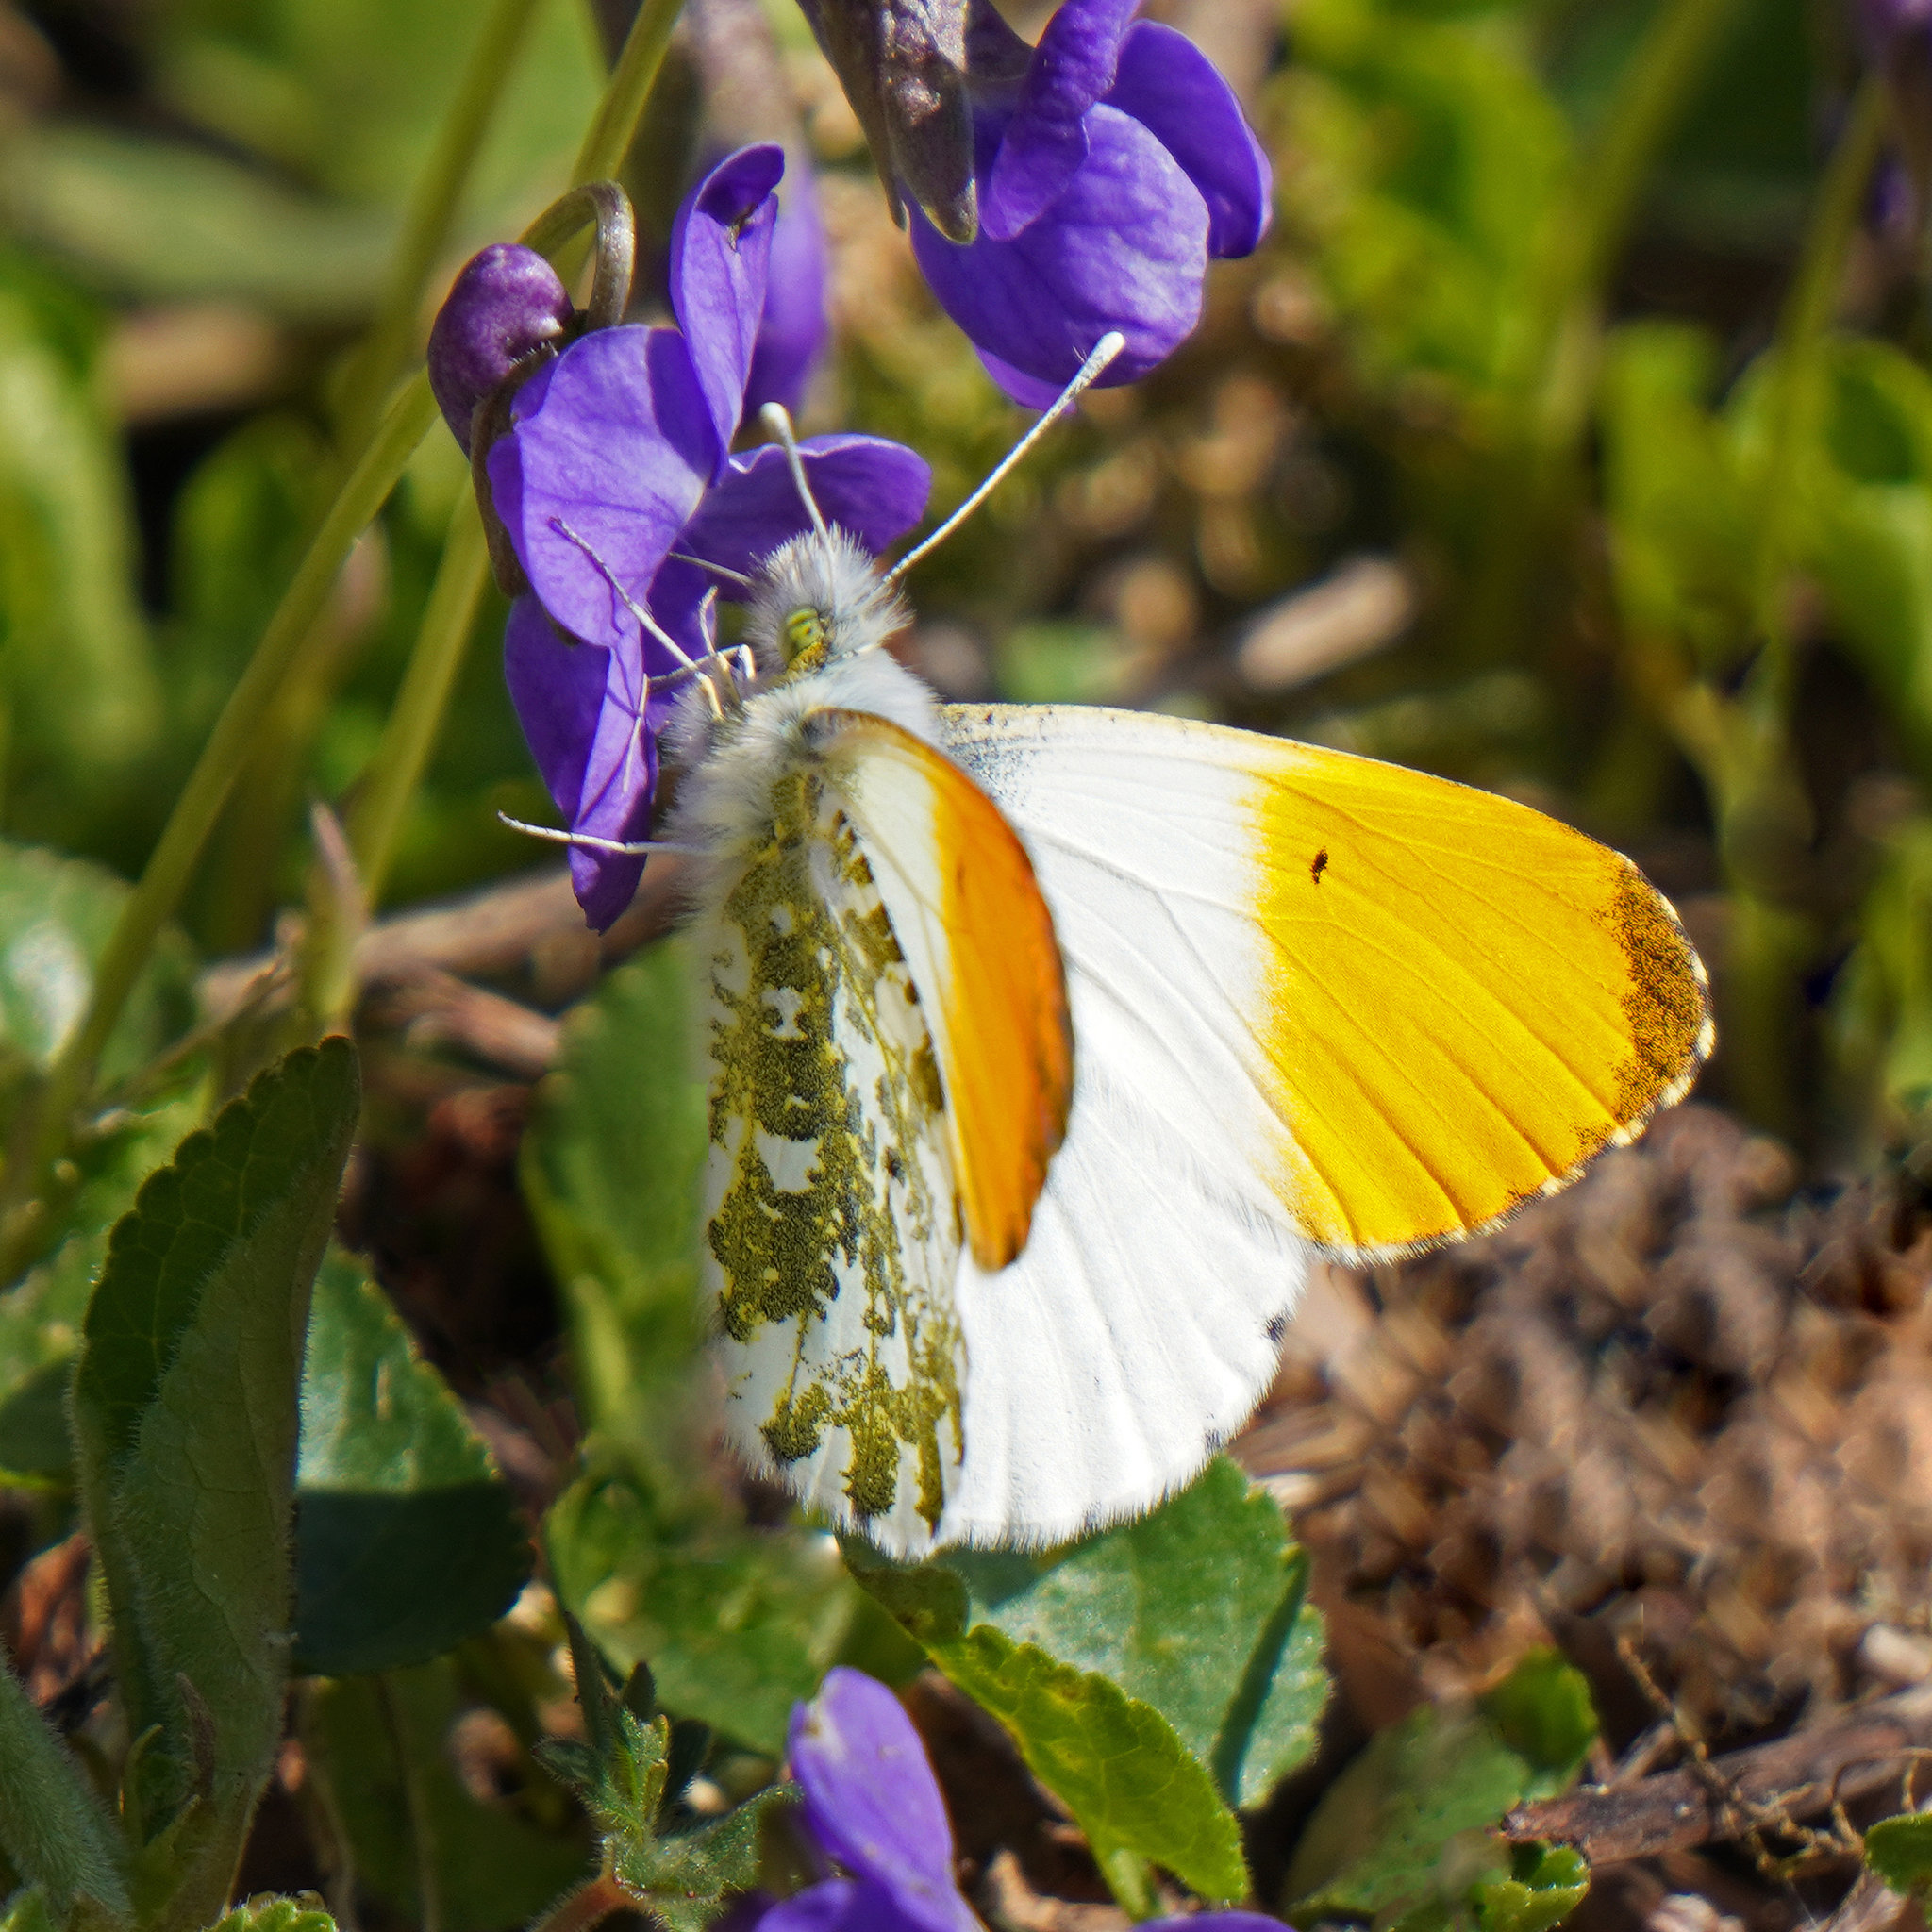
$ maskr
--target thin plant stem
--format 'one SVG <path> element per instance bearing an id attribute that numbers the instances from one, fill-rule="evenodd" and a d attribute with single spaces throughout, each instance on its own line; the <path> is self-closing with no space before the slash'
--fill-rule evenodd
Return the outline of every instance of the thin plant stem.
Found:
<path id="1" fill-rule="evenodd" d="M 395 400 L 315 535 L 180 793 L 136 888 L 126 901 L 97 965 L 88 1008 L 54 1060 L 33 1116 L 36 1135 L 11 1179 L 29 1191 L 64 1142 L 70 1115 L 81 1098 L 90 1074 L 160 932 L 176 908 L 237 777 L 256 748 L 258 732 L 311 633 L 352 544 L 380 509 L 436 413 L 425 380 L 409 386 Z"/>
<path id="2" fill-rule="evenodd" d="M 356 352 L 343 380 L 338 413 L 337 447 L 344 451 L 359 450 L 375 423 L 385 397 L 408 361 L 425 285 L 447 242 L 475 157 L 508 80 L 540 0 L 493 0 L 472 49 L 452 105 L 441 125 L 429 158 L 413 184 L 376 317 Z"/>
<path id="3" fill-rule="evenodd" d="M 1778 321 L 1774 350 L 1774 391 L 1769 429 L 1759 476 L 1758 539 L 1756 560 L 1757 619 L 1763 648 L 1748 690 L 1760 702 L 1786 697 L 1790 675 L 1791 641 L 1783 593 L 1800 493 L 1791 487 L 1793 471 L 1815 429 L 1821 403 L 1822 353 L 1834 321 L 1847 252 L 1860 219 L 1866 189 L 1878 158 L 1887 127 L 1883 83 L 1875 73 L 1863 81 L 1817 192 L 1795 275 Z"/>
<path id="4" fill-rule="evenodd" d="M 1704 759 L 1733 913 L 1727 1020 L 1733 1089 L 1741 1109 L 1761 1125 L 1789 1135 L 1799 1127 L 1793 1075 L 1801 1027 L 1798 980 L 1817 950 L 1813 920 L 1781 899 L 1782 856 L 1808 842 L 1811 817 L 1790 741 L 1790 713 L 1798 659 L 1786 593 L 1802 496 L 1799 475 L 1824 410 L 1824 353 L 1835 317 L 1846 257 L 1885 135 L 1883 83 L 1874 75 L 1861 87 L 1814 200 L 1796 272 L 1779 319 L 1773 354 L 1768 428 L 1757 478 L 1757 541 L 1754 563 L 1757 656 L 1735 701 L 1718 700 L 1723 755 Z"/>
<path id="5" fill-rule="evenodd" d="M 419 1932 L 441 1932 L 442 1906 L 440 1868 L 434 1825 L 424 1783 L 424 1770 L 410 1735 L 392 1673 L 377 1673 L 373 1679 L 377 1701 L 395 1757 L 417 1879 L 417 1920 Z"/>
<path id="6" fill-rule="evenodd" d="M 533 1923 L 529 1932 L 591 1932 L 591 1928 L 617 1911 L 636 1909 L 629 1895 L 608 1872 L 567 1892 Z"/>
<path id="7" fill-rule="evenodd" d="M 262 721 L 311 629 L 352 543 L 380 509 L 438 412 L 425 374 L 419 373 L 391 402 L 368 447 L 343 481 L 178 798 L 137 887 L 124 907 L 95 973 L 88 1008 L 55 1058 L 36 1104 L 24 1110 L 23 1134 L 8 1163 L 5 1199 L 10 1210 L 0 1224 L 0 1281 L 8 1278 L 37 1239 L 32 1199 L 65 1143 L 71 1117 L 86 1090 L 91 1072 L 163 927 L 175 911 Z M 635 22 L 577 159 L 574 185 L 605 177 L 623 160 L 660 65 L 683 0 L 647 0 Z M 556 251 L 564 244 L 539 219 L 530 231 Z M 411 741 L 433 743 L 433 724 Z"/>
<path id="8" fill-rule="evenodd" d="M 466 489 L 458 497 L 438 571 L 403 680 L 374 757 L 347 811 L 345 828 L 365 907 L 373 910 L 379 902 L 411 796 L 428 762 L 482 600 L 488 575 L 488 549 L 475 499 Z M 346 1025 L 356 992 L 352 928 L 332 924 L 336 943 L 320 942 L 303 958 L 304 1006 L 319 1031 Z"/>
<path id="9" fill-rule="evenodd" d="M 628 32 L 598 109 L 581 143 L 573 173 L 572 186 L 614 177 L 630 147 L 683 7 L 683 0 L 645 0 Z"/>
<path id="10" fill-rule="evenodd" d="M 1575 459 L 1595 389 L 1607 288 L 1621 260 L 1646 181 L 1721 44 L 1741 0 L 1669 0 L 1630 59 L 1602 121 L 1602 137 L 1576 163 L 1570 191 L 1555 211 L 1527 308 L 1527 320 L 1505 383 L 1515 420 L 1491 483 L 1492 537 L 1480 562 L 1471 599 L 1469 635 L 1498 650 L 1511 645 L 1521 631 L 1532 559 L 1541 552 L 1557 513 L 1574 497 Z"/>

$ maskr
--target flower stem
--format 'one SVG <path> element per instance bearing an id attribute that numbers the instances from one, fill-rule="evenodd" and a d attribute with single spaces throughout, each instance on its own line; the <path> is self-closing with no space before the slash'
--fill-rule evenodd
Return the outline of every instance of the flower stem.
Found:
<path id="1" fill-rule="evenodd" d="M 125 905 L 97 966 L 88 1009 L 53 1061 L 35 1116 L 35 1141 L 11 1179 L 25 1193 L 64 1143 L 70 1115 L 161 929 L 173 915 L 240 772 L 256 748 L 258 734 L 312 630 L 354 541 L 377 513 L 436 414 L 425 379 L 398 395 L 316 533 L 177 799 L 139 882 Z"/>
<path id="2" fill-rule="evenodd" d="M 564 1894 L 530 1927 L 530 1932 L 585 1932 L 616 1911 L 635 1909 L 633 1901 L 614 1878 L 606 1873 Z"/>
<path id="3" fill-rule="evenodd" d="M 628 151 L 683 7 L 683 0 L 644 0 L 628 32 L 600 106 L 580 146 L 572 176 L 573 186 L 614 176 Z"/>
<path id="4" fill-rule="evenodd" d="M 1729 26 L 1741 0 L 1668 0 L 1634 53 L 1602 118 L 1602 135 L 1575 162 L 1570 191 L 1557 203 L 1526 304 L 1528 319 L 1505 385 L 1515 425 L 1489 487 L 1496 508 L 1488 524 L 1495 535 L 1483 558 L 1471 597 L 1470 636 L 1512 649 L 1522 628 L 1532 565 L 1576 491 L 1575 461 L 1596 385 L 1606 291 L 1622 258 L 1645 183 Z"/>
<path id="5" fill-rule="evenodd" d="M 488 575 L 488 551 L 475 499 L 466 490 L 458 498 L 439 568 L 404 677 L 377 746 L 346 814 L 345 829 L 366 908 L 372 912 L 378 906 L 410 799 L 426 766 L 482 601 Z M 329 927 L 338 942 L 318 939 L 303 958 L 304 1006 L 318 1032 L 345 1026 L 356 996 L 352 928 L 338 924 Z"/>
<path id="6" fill-rule="evenodd" d="M 408 361 L 425 284 L 446 244 L 476 153 L 515 65 L 516 57 L 539 0 L 493 0 L 473 47 L 456 94 L 427 161 L 413 185 L 376 317 L 356 352 L 344 378 L 338 411 L 338 448 L 359 451 L 374 426 L 386 395 Z"/>
<path id="7" fill-rule="evenodd" d="M 1789 718 L 1798 659 L 1786 593 L 1806 493 L 1802 474 L 1825 408 L 1824 354 L 1835 316 L 1846 257 L 1885 134 L 1883 86 L 1874 75 L 1864 81 L 1820 185 L 1774 343 L 1769 427 L 1757 479 L 1757 541 L 1753 570 L 1758 654 L 1736 700 L 1722 701 L 1728 756 L 1706 763 L 1732 914 L 1727 1023 L 1732 1086 L 1737 1104 L 1759 1125 L 1790 1135 L 1800 1127 L 1794 1078 L 1801 1034 L 1799 978 L 1816 953 L 1818 936 L 1812 920 L 1790 905 L 1790 854 L 1804 855 L 1812 835 L 1810 809 L 1790 740 Z"/>
<path id="8" fill-rule="evenodd" d="M 125 903 L 98 965 L 87 1010 L 54 1059 L 37 1103 L 24 1111 L 23 1133 L 8 1162 L 4 1198 L 16 1211 L 31 1201 L 66 1142 L 71 1116 L 86 1091 L 92 1068 L 165 923 L 174 915 L 263 720 L 310 630 L 353 541 L 377 514 L 437 414 L 425 375 L 420 372 L 391 402 L 371 441 L 341 485 L 177 800 L 137 887 Z M 578 156 L 574 183 L 601 178 L 614 171 L 629 144 L 664 55 L 683 0 L 648 0 L 637 18 Z M 10 1259 L 31 1235 L 15 1214 L 0 1229 L 0 1246 Z M 432 718 L 426 729 L 413 728 L 406 737 L 425 755 L 436 726 Z M 421 773 L 420 760 L 400 784 L 405 800 Z"/>

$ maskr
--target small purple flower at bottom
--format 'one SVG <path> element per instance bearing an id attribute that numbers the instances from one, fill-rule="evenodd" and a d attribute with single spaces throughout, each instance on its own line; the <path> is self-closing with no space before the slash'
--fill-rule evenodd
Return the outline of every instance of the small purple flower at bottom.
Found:
<path id="1" fill-rule="evenodd" d="M 1200 50 L 1173 27 L 1131 20 L 1138 0 L 1066 0 L 1030 48 L 989 8 L 975 8 L 967 43 L 981 233 L 964 247 L 949 242 L 914 208 L 911 211 L 913 251 L 940 304 L 974 343 L 992 376 L 1016 402 L 1046 408 L 1107 332 L 1123 333 L 1126 347 L 1100 380 L 1103 387 L 1132 381 L 1164 359 L 1198 324 L 1208 258 L 1251 254 L 1269 226 L 1272 169 L 1226 83 Z"/>
<path id="2" fill-rule="evenodd" d="M 794 1709 L 788 1746 L 792 1773 L 801 1790 L 803 1821 L 814 1843 L 847 1875 L 831 1877 L 761 1911 L 755 1920 L 756 1932 L 984 1932 L 957 1882 L 954 1840 L 943 1799 L 920 1737 L 898 1700 L 885 1685 L 842 1666 L 828 1672 L 818 1698 Z M 1256 1912 L 1210 1912 L 1192 1917 L 1151 1922 L 1153 1926 L 1202 1932 L 1284 1932 L 1282 1922 Z M 734 1932 L 754 1932 L 753 1924 L 734 1914 Z"/>
<path id="3" fill-rule="evenodd" d="M 648 830 L 658 772 L 657 738 L 679 699 L 671 679 L 710 649 L 709 600 L 742 594 L 728 572 L 747 576 L 774 551 L 812 525 L 778 447 L 732 454 L 765 307 L 782 153 L 768 145 L 742 149 L 713 169 L 681 208 L 672 240 L 670 285 L 677 328 L 627 325 L 589 332 L 516 391 L 509 425 L 486 459 L 493 506 L 531 590 L 514 608 L 506 638 L 506 676 L 529 745 L 558 808 L 575 833 L 619 844 L 643 840 Z M 836 436 L 808 439 L 800 448 L 822 513 L 874 553 L 908 528 L 924 509 L 931 472 L 912 451 L 876 438 Z M 578 845 L 570 854 L 575 891 L 591 926 L 605 930 L 631 900 L 644 859 Z"/>

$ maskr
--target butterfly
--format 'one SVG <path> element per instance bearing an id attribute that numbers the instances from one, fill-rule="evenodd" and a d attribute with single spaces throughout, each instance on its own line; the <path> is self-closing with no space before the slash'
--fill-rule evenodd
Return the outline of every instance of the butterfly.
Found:
<path id="1" fill-rule="evenodd" d="M 765 558 L 751 587 L 745 643 L 708 661 L 662 740 L 679 784 L 664 843 L 685 853 L 708 1100 L 704 1259 L 734 1446 L 808 1505 L 902 1559 L 947 1543 L 1050 1545 L 1154 1506 L 1244 1423 L 1274 1374 L 1283 1330 L 1315 1260 L 1384 1260 L 1484 1228 L 1577 1174 L 1686 1092 L 1714 1041 L 1705 973 L 1673 909 L 1627 859 L 1522 804 L 1395 766 L 1245 731 L 1149 713 L 1071 706 L 946 705 L 880 646 L 908 621 L 897 577 L 819 515 L 782 419 L 794 480 L 817 525 Z M 958 514 L 978 502 L 1059 410 L 1052 410 Z"/>

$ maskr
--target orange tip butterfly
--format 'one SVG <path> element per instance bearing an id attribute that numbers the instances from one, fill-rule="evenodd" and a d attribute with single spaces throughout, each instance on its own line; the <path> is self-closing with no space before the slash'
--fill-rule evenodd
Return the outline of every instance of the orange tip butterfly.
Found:
<path id="1" fill-rule="evenodd" d="M 707 659 L 664 740 L 682 778 L 666 843 L 689 853 L 709 1097 L 706 1262 L 735 1446 L 807 1503 L 903 1558 L 948 1542 L 1050 1544 L 1154 1506 L 1244 1422 L 1275 1372 L 1279 1338 L 1315 1258 L 1384 1259 L 1480 1229 L 1555 1188 L 1685 1093 L 1713 1041 L 1704 972 L 1672 908 L 1628 860 L 1520 804 L 1397 767 L 1227 727 L 1085 706 L 947 706 L 878 647 L 907 620 L 895 579 L 811 508 L 816 528 L 765 560 L 747 633 L 756 676 Z M 1029 443 L 1106 362 L 1106 342 Z"/>

